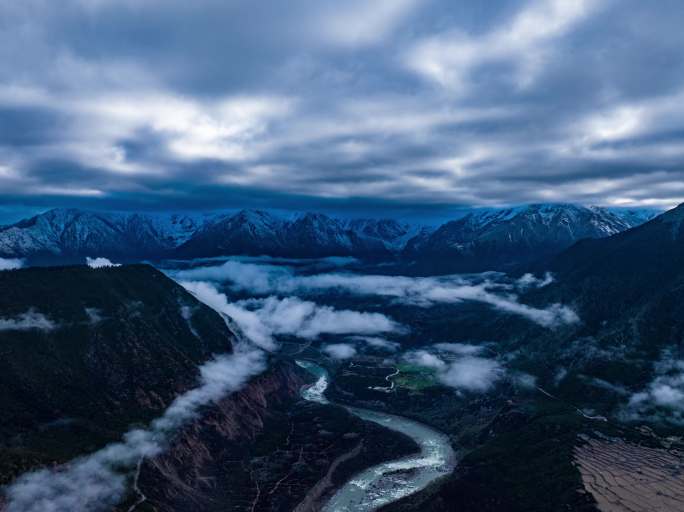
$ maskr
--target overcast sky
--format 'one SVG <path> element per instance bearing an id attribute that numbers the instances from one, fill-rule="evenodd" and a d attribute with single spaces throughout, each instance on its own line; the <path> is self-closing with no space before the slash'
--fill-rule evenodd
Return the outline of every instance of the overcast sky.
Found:
<path id="1" fill-rule="evenodd" d="M 568 201 L 594 204 L 667 207 L 684 201 L 684 2 L 628 0 L 461 1 L 457 0 L 192 0 L 0 0 L 0 213 L 66 205 L 117 209 L 271 207 L 301 209 L 344 209 L 416 212 L 462 206 Z"/>

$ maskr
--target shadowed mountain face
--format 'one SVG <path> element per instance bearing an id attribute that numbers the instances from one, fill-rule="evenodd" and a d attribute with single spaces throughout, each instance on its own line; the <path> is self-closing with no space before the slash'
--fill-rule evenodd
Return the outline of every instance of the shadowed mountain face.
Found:
<path id="1" fill-rule="evenodd" d="M 616 212 L 601 208 L 589 208 L 573 205 L 533 205 L 519 208 L 475 210 L 462 218 L 445 224 L 436 230 L 402 223 L 389 219 L 337 219 L 318 213 L 306 213 L 287 219 L 260 210 L 244 210 L 234 214 L 181 215 L 177 214 L 123 214 L 91 212 L 71 209 L 51 211 L 0 229 L 0 257 L 27 258 L 33 263 L 82 262 L 84 257 L 102 256 L 127 261 L 173 257 L 187 258 L 233 255 L 262 255 L 292 257 L 352 256 L 361 259 L 392 260 L 411 270 L 423 272 L 449 272 L 489 270 L 501 270 L 559 252 L 580 239 L 605 237 L 637 225 L 651 216 L 653 212 L 628 210 Z"/>
<path id="2" fill-rule="evenodd" d="M 636 228 L 603 240 L 583 240 L 551 260 L 545 267 L 557 274 L 557 282 L 538 294 L 546 299 L 563 296 L 572 298 L 581 309 L 580 314 L 586 322 L 602 322 L 624 315 L 633 307 L 641 307 L 654 300 L 662 300 L 680 293 L 684 278 L 684 205 L 675 208 Z"/>
<path id="3" fill-rule="evenodd" d="M 307 213 L 290 220 L 282 220 L 262 211 L 242 211 L 236 215 L 210 223 L 177 249 L 176 254 L 183 257 L 217 256 L 231 254 L 261 255 L 299 257 L 353 256 L 363 258 L 389 258 L 399 241 L 410 232 L 410 227 L 391 220 L 363 220 L 347 222 L 329 217 L 323 214 Z"/>
<path id="4" fill-rule="evenodd" d="M 234 337 L 221 317 L 160 272 L 147 265 L 92 270 L 86 267 L 40 268 L 0 272 L 0 353 L 0 407 L 3 411 L 0 420 L 0 482 L 4 483 L 23 469 L 54 461 L 63 461 L 83 452 L 89 452 L 109 441 L 115 440 L 135 422 L 146 422 L 160 414 L 178 394 L 198 384 L 198 366 L 216 354 L 231 352 Z"/>
<path id="5" fill-rule="evenodd" d="M 641 217 L 632 215 L 623 217 L 606 209 L 584 207 L 573 205 L 532 205 L 525 207 L 469 214 L 462 218 L 445 224 L 432 233 L 411 239 L 401 255 L 408 260 L 413 260 L 416 267 L 425 271 L 454 272 L 475 272 L 494 269 L 504 270 L 513 266 L 538 260 L 561 251 L 581 239 L 607 237 L 633 227 Z"/>

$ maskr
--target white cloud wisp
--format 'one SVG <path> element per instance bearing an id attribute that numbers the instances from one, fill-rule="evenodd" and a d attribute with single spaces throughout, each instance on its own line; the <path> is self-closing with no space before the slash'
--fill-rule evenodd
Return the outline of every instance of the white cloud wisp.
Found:
<path id="1" fill-rule="evenodd" d="M 393 320 L 382 314 L 361 312 L 346 310 L 339 310 L 294 297 L 279 298 L 275 297 L 243 300 L 232 303 L 210 283 L 193 281 L 180 281 L 182 286 L 216 310 L 231 317 L 249 338 L 255 343 L 266 350 L 272 351 L 278 348 L 274 336 L 281 335 L 289 335 L 307 339 L 314 339 L 323 334 L 350 334 L 369 335 L 403 331 L 403 327 Z"/>
<path id="2" fill-rule="evenodd" d="M 403 303 L 427 307 L 439 303 L 458 303 L 466 301 L 482 302 L 502 311 L 523 317 L 544 327 L 551 328 L 578 322 L 579 318 L 573 310 L 564 305 L 555 303 L 543 308 L 537 308 L 519 302 L 518 297 L 513 291 L 514 286 L 522 290 L 531 287 L 540 287 L 549 284 L 552 278 L 548 275 L 541 279 L 528 275 L 517 281 L 515 285 L 496 281 L 489 275 L 485 275 L 484 279 L 458 275 L 438 277 L 414 277 L 379 275 L 361 275 L 349 273 L 332 273 L 312 275 L 296 275 L 288 268 L 269 265 L 259 265 L 229 261 L 219 266 L 198 268 L 177 272 L 176 276 L 181 279 L 206 279 L 219 282 L 229 282 L 235 289 L 261 294 L 317 293 L 324 291 L 334 291 L 352 294 L 389 297 Z"/>

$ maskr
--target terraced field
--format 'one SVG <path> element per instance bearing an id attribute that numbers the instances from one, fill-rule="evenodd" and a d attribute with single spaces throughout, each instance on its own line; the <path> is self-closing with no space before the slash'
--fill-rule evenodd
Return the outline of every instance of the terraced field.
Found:
<path id="1" fill-rule="evenodd" d="M 666 512 L 684 511 L 684 453 L 677 450 L 667 450 L 635 445 L 619 440 L 605 440 L 588 439 L 586 443 L 575 448 L 575 461 L 580 471 L 585 488 L 594 498 L 602 512 Z"/>

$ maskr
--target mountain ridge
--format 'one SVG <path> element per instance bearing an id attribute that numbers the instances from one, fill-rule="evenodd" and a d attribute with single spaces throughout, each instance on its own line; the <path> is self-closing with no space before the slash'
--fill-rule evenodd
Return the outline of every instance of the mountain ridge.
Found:
<path id="1" fill-rule="evenodd" d="M 597 238 L 624 231 L 653 216 L 653 212 L 645 210 L 626 210 L 623 216 L 607 208 L 548 203 L 498 209 L 474 209 L 462 217 L 445 223 L 436 228 L 381 218 L 344 219 L 313 212 L 304 212 L 284 218 L 266 210 L 243 210 L 233 213 L 186 214 L 182 213 L 116 213 L 71 209 L 54 209 L 8 226 L 0 227 L 0 257 L 29 259 L 39 264 L 81 262 L 85 256 L 117 258 L 126 262 L 173 257 L 203 257 L 233 255 L 261 255 L 295 257 L 351 256 L 363 259 L 398 260 L 440 270 L 466 271 L 498 269 L 509 263 L 526 262 L 532 256 L 536 257 L 558 252 L 582 238 Z"/>
<path id="2" fill-rule="evenodd" d="M 410 240 L 401 254 L 408 260 L 414 260 L 416 267 L 441 272 L 475 272 L 493 269 L 504 270 L 558 253 L 585 238 L 602 238 L 622 232 L 638 225 L 639 218 L 633 215 L 623 217 L 603 207 L 587 207 L 571 204 L 532 204 L 520 207 L 485 211 L 480 214 L 470 213 L 456 220 L 445 223 L 432 233 Z"/>

